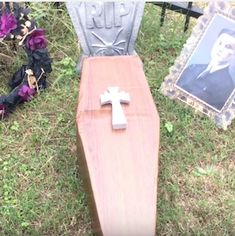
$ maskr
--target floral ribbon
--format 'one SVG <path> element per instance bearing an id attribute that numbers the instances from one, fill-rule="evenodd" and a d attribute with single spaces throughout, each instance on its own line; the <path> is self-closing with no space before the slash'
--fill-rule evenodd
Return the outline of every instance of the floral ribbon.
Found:
<path id="1" fill-rule="evenodd" d="M 6 117 L 9 112 L 13 111 L 18 104 L 31 100 L 40 90 L 46 88 L 46 75 L 52 71 L 51 66 L 52 61 L 47 50 L 47 46 L 48 42 L 45 34 L 45 30 L 37 27 L 35 22 L 29 19 L 28 15 L 30 10 L 22 7 L 16 3 L 0 3 L 0 40 L 19 40 L 18 44 L 23 47 L 28 57 L 28 62 L 26 65 L 22 65 L 13 75 L 9 83 L 11 90 L 10 94 L 0 96 L 0 119 Z"/>

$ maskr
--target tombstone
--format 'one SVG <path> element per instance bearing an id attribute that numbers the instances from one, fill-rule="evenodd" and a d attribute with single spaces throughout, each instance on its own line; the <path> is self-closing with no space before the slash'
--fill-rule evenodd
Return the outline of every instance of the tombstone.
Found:
<path id="1" fill-rule="evenodd" d="M 68 11 L 72 21 L 80 42 L 83 52 L 77 67 L 79 72 L 81 69 L 81 65 L 84 58 L 88 56 L 103 56 L 126 55 L 135 55 L 134 46 L 144 9 L 144 1 L 128 1 L 106 2 L 99 1 L 85 2 L 76 2 L 71 1 L 66 3 Z"/>
<path id="2" fill-rule="evenodd" d="M 159 117 L 144 74 L 141 60 L 134 52 L 134 46 L 144 7 L 144 2 L 122 2 L 68 2 L 67 6 L 86 58 L 83 60 L 76 119 L 78 144 L 78 155 L 79 165 L 89 197 L 93 221 L 93 229 L 96 234 L 107 236 L 137 236 L 156 235 L 156 216 L 159 134 Z"/>

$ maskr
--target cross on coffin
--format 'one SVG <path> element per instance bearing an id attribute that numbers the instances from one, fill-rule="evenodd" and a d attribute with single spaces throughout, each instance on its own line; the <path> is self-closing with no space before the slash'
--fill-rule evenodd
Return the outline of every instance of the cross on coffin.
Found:
<path id="1" fill-rule="evenodd" d="M 119 87 L 108 87 L 107 91 L 105 91 L 105 93 L 100 96 L 101 104 L 102 105 L 108 104 L 112 104 L 112 125 L 113 129 L 125 129 L 127 125 L 127 121 L 125 115 L 121 106 L 121 103 L 128 103 L 130 102 L 130 98 L 129 94 L 123 91 L 119 92 Z"/>

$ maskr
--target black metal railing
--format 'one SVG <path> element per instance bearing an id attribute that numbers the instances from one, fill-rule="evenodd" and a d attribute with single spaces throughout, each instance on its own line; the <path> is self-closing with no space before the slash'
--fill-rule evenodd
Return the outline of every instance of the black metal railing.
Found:
<path id="1" fill-rule="evenodd" d="M 160 23 L 162 27 L 163 26 L 165 18 L 166 10 L 168 9 L 182 14 L 186 15 L 184 29 L 184 31 L 187 31 L 190 20 L 190 16 L 191 17 L 197 18 L 203 14 L 203 10 L 200 8 L 193 6 L 193 2 L 158 2 L 150 1 L 147 3 L 151 3 L 158 6 L 162 7 Z"/>

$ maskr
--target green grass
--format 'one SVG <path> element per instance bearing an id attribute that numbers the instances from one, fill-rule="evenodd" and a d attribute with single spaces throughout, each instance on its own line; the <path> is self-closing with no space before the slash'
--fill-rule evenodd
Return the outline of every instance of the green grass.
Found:
<path id="1" fill-rule="evenodd" d="M 67 13 L 64 7 L 57 9 L 51 4 L 47 3 L 38 4 L 32 4 L 32 15 L 40 26 L 46 28 L 49 41 L 49 50 L 53 59 L 53 72 L 49 78 L 49 88 L 29 103 L 21 106 L 7 119 L 0 123 L 0 235 L 91 235 L 92 231 L 86 196 L 82 187 L 81 177 L 77 169 L 75 113 L 78 91 L 79 79 L 75 71 L 75 66 L 80 54 L 80 50 L 77 44 L 77 38 Z M 194 113 L 191 108 L 163 96 L 159 91 L 160 86 L 190 33 L 183 33 L 184 18 L 175 13 L 168 12 L 164 27 L 159 27 L 160 8 L 147 6 L 145 12 L 138 38 L 136 48 L 144 64 L 144 68 L 161 120 L 160 168 L 158 190 L 158 212 L 157 229 L 158 235 L 235 235 L 235 146 L 233 142 L 235 138 L 235 128 L 234 121 L 227 131 L 221 131 L 206 117 Z M 7 92 L 6 84 L 8 79 L 19 65 L 23 63 L 23 56 L 18 54 L 13 64 L 1 64 L 1 93 Z"/>

